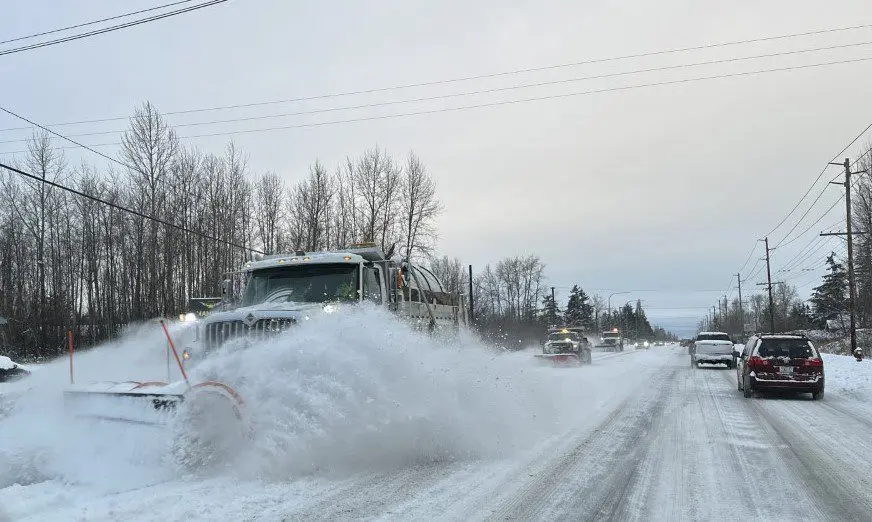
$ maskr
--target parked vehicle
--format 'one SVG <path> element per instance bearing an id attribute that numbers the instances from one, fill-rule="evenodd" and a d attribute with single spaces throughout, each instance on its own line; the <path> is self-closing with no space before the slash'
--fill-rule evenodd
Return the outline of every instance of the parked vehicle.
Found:
<path id="1" fill-rule="evenodd" d="M 691 367 L 698 367 L 700 363 L 717 364 L 724 364 L 729 368 L 733 367 L 733 360 L 734 345 L 729 335 L 722 332 L 700 332 L 693 343 L 691 355 Z"/>
<path id="2" fill-rule="evenodd" d="M 825 381 L 824 364 L 819 352 L 810 340 L 801 335 L 771 334 L 762 334 L 750 337 L 741 353 L 736 353 L 737 361 L 736 368 L 737 386 L 747 399 L 757 392 L 769 390 L 787 390 L 802 393 L 811 393 L 814 400 L 819 400 L 824 397 Z"/>
<path id="3" fill-rule="evenodd" d="M 14 362 L 8 357 L 4 356 L 0 356 L 0 382 L 7 382 L 19 379 L 30 375 L 30 371 L 19 364 Z"/>

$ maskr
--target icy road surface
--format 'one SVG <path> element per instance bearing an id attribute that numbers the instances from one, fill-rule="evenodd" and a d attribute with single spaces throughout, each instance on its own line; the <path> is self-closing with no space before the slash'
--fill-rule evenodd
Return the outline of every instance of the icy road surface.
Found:
<path id="1" fill-rule="evenodd" d="M 424 344 L 399 355 L 380 347 L 387 339 L 357 337 L 364 347 L 338 346 L 342 331 L 323 335 L 332 352 L 347 350 L 342 363 L 294 348 L 292 358 L 269 360 L 295 382 L 291 387 L 239 385 L 269 404 L 269 389 L 281 399 L 262 412 L 281 419 L 261 419 L 268 438 L 254 440 L 260 446 L 238 470 L 202 476 L 183 473 L 165 460 L 163 430 L 90 425 L 55 434 L 58 426 L 43 416 L 23 413 L 21 401 L 0 423 L 0 520 L 68 520 L 310 520 L 314 519 L 471 520 L 872 520 L 872 407 L 868 402 L 872 363 L 827 357 L 829 386 L 823 403 L 802 397 L 744 399 L 736 388 L 734 371 L 718 368 L 692 370 L 684 348 L 670 347 L 619 353 L 594 353 L 593 366 L 566 369 L 538 368 L 529 352 L 496 356 L 468 343 L 457 350 Z M 391 340 L 406 343 L 416 334 L 393 330 Z M 40 369 L 40 374 L 63 373 L 62 363 Z M 353 386 L 337 392 L 330 375 Z M 318 331 L 301 331 L 301 342 L 311 342 Z M 233 361 L 244 372 L 246 363 Z"/>

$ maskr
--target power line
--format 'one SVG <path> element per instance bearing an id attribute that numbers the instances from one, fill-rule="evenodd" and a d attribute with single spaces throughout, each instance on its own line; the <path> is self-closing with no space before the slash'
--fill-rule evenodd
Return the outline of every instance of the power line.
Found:
<path id="1" fill-rule="evenodd" d="M 386 115 L 370 116 L 350 119 L 249 129 L 183 136 L 179 139 L 188 139 L 234 135 L 317 127 L 418 116 L 508 105 L 513 105 L 538 101 L 559 99 L 612 92 L 626 91 L 641 88 L 646 88 L 682 84 L 710 80 L 758 75 L 775 72 L 780 72 L 871 61 L 872 57 L 860 58 L 784 67 L 698 77 L 631 85 L 568 93 L 468 105 Z M 95 145 L 100 146 L 119 145 L 117 142 Z M 4 154 L 13 154 L 24 151 L 15 151 Z"/>
<path id="2" fill-rule="evenodd" d="M 191 2 L 195 0 L 183 0 L 137 11 L 125 13 L 101 19 L 64 27 L 42 32 L 0 41 L 0 45 L 47 35 L 106 22 L 118 19 L 145 13 Z"/>
<path id="3" fill-rule="evenodd" d="M 58 133 L 46 127 L 14 112 L 0 105 L 0 111 L 4 112 L 12 116 L 28 123 L 64 140 L 74 144 L 78 147 L 83 148 L 110 161 L 127 168 L 131 168 L 130 166 L 112 157 L 102 153 L 87 145 L 81 143 Z"/>
<path id="4" fill-rule="evenodd" d="M 754 245 L 749 253 L 749 254 L 745 261 L 740 268 L 739 271 L 741 273 L 750 261 L 754 254 L 757 248 L 759 242 L 755 242 Z"/>
<path id="5" fill-rule="evenodd" d="M 370 103 L 293 112 L 179 124 L 173 126 L 178 128 L 242 122 L 351 110 L 355 110 L 411 103 L 417 103 L 469 96 L 563 84 L 622 76 L 735 62 L 838 49 L 868 45 L 872 45 L 871 41 L 832 46 L 812 48 L 790 51 L 681 64 L 588 76 L 470 91 L 406 99 Z M 127 117 L 110 118 L 53 124 L 49 126 L 65 126 L 89 123 L 97 123 L 127 119 Z M 78 134 L 70 136 L 79 137 L 116 134 L 125 130 L 113 130 Z M 0 131 L 27 130 L 27 126 L 15 128 L 0 129 Z M 7 140 L 0 143 L 9 143 L 24 142 L 28 140 Z M 177 111 L 165 114 L 169 115 L 181 113 Z"/>
<path id="6" fill-rule="evenodd" d="M 175 128 L 191 127 L 281 118 L 295 116 L 318 114 L 331 112 L 364 109 L 412 103 L 417 103 L 500 92 L 570 83 L 653 72 L 751 60 L 859 46 L 872 45 L 872 41 L 758 55 L 690 63 L 581 77 L 517 85 L 415 98 L 327 108 L 276 114 L 271 114 L 211 121 L 174 124 Z M 118 134 L 125 132 L 125 129 L 68 135 L 72 137 L 82 137 Z M 65 126 L 77 124 L 102 122 L 128 118 L 118 118 L 57 124 L 49 126 Z M 0 141 L 0 144 L 26 142 L 26 139 Z M 28 126 L 0 130 L 0 132 L 15 130 L 27 130 Z"/>
<path id="7" fill-rule="evenodd" d="M 807 228 L 790 240 L 786 241 L 786 237 L 780 242 L 775 247 L 789 245 L 805 235 L 814 226 L 822 221 L 843 199 L 840 197 L 834 201 L 830 207 L 816 220 L 810 224 Z M 800 220 L 797 224 L 802 221 Z"/>
<path id="8" fill-rule="evenodd" d="M 805 193 L 787 215 L 765 235 L 770 235 L 783 225 L 798 208 L 822 177 L 830 166 L 830 163 L 836 161 L 839 157 L 868 131 L 872 127 L 872 123 L 870 123 L 847 145 L 828 162 Z"/>
<path id="9" fill-rule="evenodd" d="M 0 163 L 0 167 L 4 168 L 14 173 L 50 186 L 116 209 L 142 218 L 150 220 L 181 231 L 199 236 L 209 240 L 216 241 L 237 248 L 255 253 L 264 254 L 262 251 L 241 245 L 228 241 L 172 223 L 157 217 L 148 215 L 140 212 L 97 197 L 43 178 L 10 166 Z"/>
<path id="10" fill-rule="evenodd" d="M 772 247 L 773 250 L 781 246 L 790 235 L 794 231 L 810 212 L 825 193 L 828 187 L 825 185 L 819 194 L 793 226 L 782 238 L 776 245 Z M 840 174 L 829 180 L 831 182 L 838 178 Z"/>
<path id="11" fill-rule="evenodd" d="M 253 107 L 358 95 L 430 86 L 442 85 L 461 82 L 492 78 L 601 63 L 708 49 L 763 42 L 863 29 L 872 28 L 872 24 L 859 25 L 756 38 L 734 41 L 654 51 L 610 57 L 580 60 L 575 62 L 520 69 L 477 75 L 367 89 L 307 96 L 283 99 L 190 109 L 167 112 L 164 115 L 175 115 Z M 126 120 L 126 116 L 113 117 L 51 124 L 51 126 L 61 126 Z M 22 130 L 22 128 L 7 128 L 0 131 Z"/>
<path id="12" fill-rule="evenodd" d="M 139 25 L 212 6 L 229 1 L 227 0 L 210 0 L 203 3 L 167 12 L 128 22 L 69 36 L 0 51 L 0 56 L 6 55 L 64 43 Z"/>

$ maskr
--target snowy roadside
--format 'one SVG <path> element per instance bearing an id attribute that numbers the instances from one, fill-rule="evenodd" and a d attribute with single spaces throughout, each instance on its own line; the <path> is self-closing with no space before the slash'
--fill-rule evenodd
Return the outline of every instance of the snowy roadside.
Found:
<path id="1" fill-rule="evenodd" d="M 821 354 L 824 360 L 826 380 L 826 393 L 831 397 L 835 395 L 843 398 L 864 401 L 872 400 L 872 360 L 866 359 L 860 362 L 850 356 L 825 354 Z"/>

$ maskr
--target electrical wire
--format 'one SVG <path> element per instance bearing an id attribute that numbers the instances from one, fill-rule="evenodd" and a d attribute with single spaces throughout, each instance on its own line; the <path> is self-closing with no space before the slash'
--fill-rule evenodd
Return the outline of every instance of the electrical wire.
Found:
<path id="1" fill-rule="evenodd" d="M 136 15 L 163 9 L 191 2 L 195 0 L 183 0 L 180 1 L 122 14 L 97 20 L 86 22 L 42 32 L 0 41 L 0 45 L 47 35 L 97 24 Z"/>
<path id="2" fill-rule="evenodd" d="M 306 96 L 276 100 L 207 107 L 166 112 L 165 115 L 176 115 L 225 110 L 323 99 L 375 93 L 485 79 L 593 64 L 687 52 L 755 43 L 871 28 L 872 24 L 859 25 L 825 29 L 717 43 L 631 54 L 626 55 L 583 60 L 567 63 L 528 68 L 524 68 L 485 74 L 415 83 L 402 84 L 376 88 Z M 127 120 L 126 116 L 50 124 L 50 126 L 59 126 Z M 20 130 L 23 128 L 11 128 L 0 131 Z"/>
<path id="3" fill-rule="evenodd" d="M 842 202 L 842 198 L 840 197 L 834 201 L 830 207 L 816 220 L 810 224 L 807 228 L 793 238 L 787 241 L 783 240 L 776 245 L 776 248 L 780 246 L 782 247 L 791 244 L 799 239 L 809 232 L 809 230 L 817 224 L 821 222 L 838 204 Z"/>
<path id="4" fill-rule="evenodd" d="M 265 254 L 262 251 L 241 245 L 228 241 L 172 223 L 160 218 L 148 215 L 138 211 L 116 204 L 97 197 L 43 178 L 8 165 L 0 163 L 0 167 L 7 169 L 9 171 L 50 186 L 56 188 L 130 214 L 188 233 L 192 234 L 233 247 L 260 254 Z"/>
<path id="5" fill-rule="evenodd" d="M 867 132 L 872 128 L 872 123 L 870 123 L 847 145 L 828 162 L 805 193 L 787 215 L 766 234 L 767 237 L 772 234 L 786 222 L 790 217 L 794 213 L 824 175 L 827 169 L 831 166 L 830 163 L 835 161 L 840 156 Z"/>
<path id="6" fill-rule="evenodd" d="M 12 54 L 35 49 L 64 43 L 135 26 L 186 13 L 226 2 L 227 0 L 210 0 L 203 3 L 163 13 L 132 21 L 78 34 L 4 50 L 0 50 L 0 56 Z"/>
<path id="7" fill-rule="evenodd" d="M 872 41 L 773 53 L 672 65 L 557 80 L 508 86 L 422 97 L 327 108 L 218 120 L 177 124 L 173 127 L 180 128 L 263 120 L 341 111 L 356 110 L 405 104 L 427 102 L 454 98 L 541 87 L 623 76 L 736 62 L 829 50 L 868 45 L 872 45 Z M 126 130 L 114 130 L 69 135 L 79 137 L 118 134 Z M 125 118 L 118 118 L 75 122 L 49 125 L 55 127 L 86 123 L 96 123 Z M 27 126 L 18 128 L 0 129 L 0 132 L 15 130 L 28 130 Z M 0 143 L 14 143 L 24 142 L 28 140 L 5 140 Z"/>
<path id="8" fill-rule="evenodd" d="M 859 58 L 777 68 L 713 75 L 616 87 L 517 99 L 419 111 L 385 115 L 370 116 L 350 119 L 249 129 L 182 136 L 179 139 L 189 139 L 209 137 L 226 136 L 306 128 L 311 128 L 343 124 L 392 119 L 493 107 L 509 105 L 515 105 L 539 101 L 560 99 L 612 92 L 630 91 L 634 89 L 656 87 L 736 77 L 751 76 L 775 72 L 781 72 L 870 61 L 872 57 Z M 120 144 L 116 142 L 92 146 L 105 146 Z M 18 152 L 9 152 L 13 154 Z"/>
<path id="9" fill-rule="evenodd" d="M 814 207 L 814 206 L 821 198 L 825 193 L 828 187 L 826 184 L 815 199 L 809 206 L 803 214 L 797 221 L 789 231 L 782 238 L 775 246 L 771 247 L 770 251 L 776 249 L 780 246 L 789 238 L 791 234 L 800 224 L 811 211 Z M 831 179 L 828 183 L 835 181 L 841 174 L 839 174 Z"/>
<path id="10" fill-rule="evenodd" d="M 55 136 L 74 144 L 76 146 L 87 150 L 112 162 L 128 168 L 133 168 L 128 165 L 115 158 L 102 153 L 87 145 L 83 144 L 68 137 L 60 134 L 45 126 L 35 122 L 10 110 L 10 109 L 0 106 L 0 111 L 4 112 L 16 118 L 29 123 L 33 126 L 37 127 Z"/>

